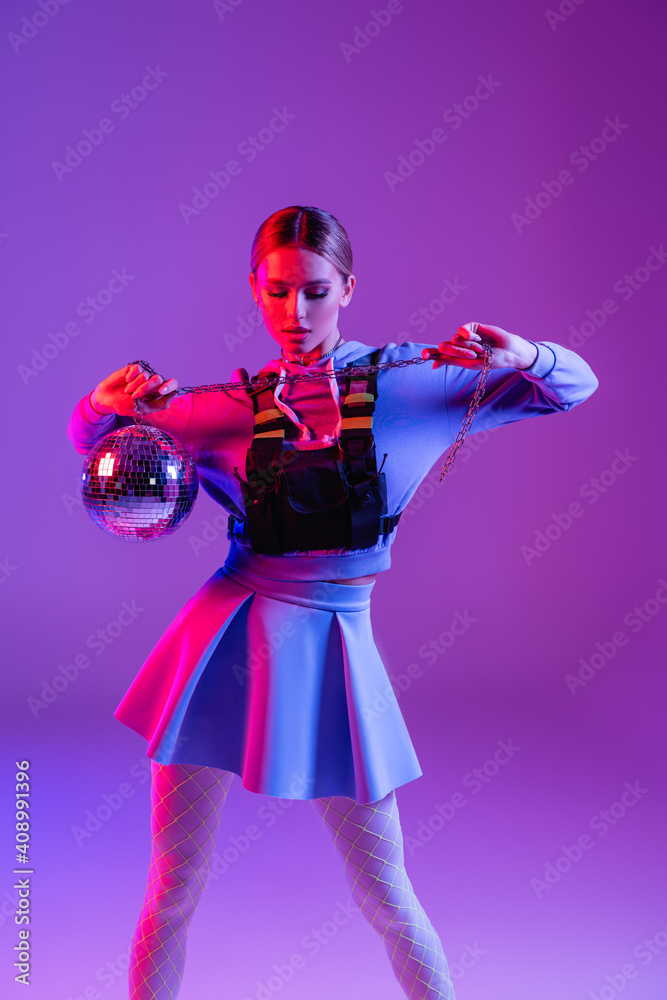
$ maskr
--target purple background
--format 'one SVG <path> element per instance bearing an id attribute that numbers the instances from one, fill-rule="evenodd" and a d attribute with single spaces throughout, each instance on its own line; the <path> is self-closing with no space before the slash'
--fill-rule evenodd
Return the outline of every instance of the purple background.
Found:
<path id="1" fill-rule="evenodd" d="M 350 53 L 380 3 L 241 0 L 233 4 L 71 1 L 43 22 L 37 0 L 4 5 L 5 199 L 0 220 L 5 341 L 5 505 L 1 596 L 8 629 L 2 731 L 2 858 L 0 975 L 4 997 L 26 995 L 12 980 L 14 759 L 31 760 L 33 999 L 126 998 L 127 953 L 144 892 L 150 845 L 146 743 L 111 714 L 156 640 L 183 604 L 223 562 L 228 545 L 213 501 L 203 491 L 189 520 L 174 536 L 143 546 L 127 545 L 99 530 L 76 501 L 82 460 L 64 433 L 74 403 L 108 373 L 139 357 L 187 385 L 228 379 L 237 365 L 256 371 L 274 348 L 264 328 L 233 342 L 240 319 L 250 314 L 249 251 L 256 228 L 271 212 L 294 203 L 319 205 L 340 218 L 352 241 L 358 287 L 339 324 L 345 337 L 371 343 L 447 340 L 463 322 L 476 321 L 578 349 L 601 381 L 595 396 L 573 412 L 517 423 L 470 440 L 441 491 L 435 488 L 439 463 L 415 497 L 397 535 L 391 573 L 380 576 L 374 590 L 373 623 L 388 670 L 396 679 L 414 662 L 424 670 L 399 697 L 425 776 L 398 790 L 409 876 L 445 946 L 461 1000 L 663 999 L 667 974 L 664 838 L 664 646 L 667 568 L 661 504 L 664 270 L 641 270 L 666 238 L 663 155 L 665 10 L 661 2 L 564 4 L 570 15 L 550 24 L 543 2 L 394 3 L 390 22 Z M 303 944 L 304 935 L 324 926 L 350 894 L 337 856 L 308 802 L 295 802 L 269 827 L 265 798 L 246 791 L 236 778 L 219 828 L 218 857 L 253 822 L 263 835 L 211 882 L 192 923 L 182 999 L 249 998 L 298 951 L 306 963 L 278 992 L 292 999 L 402 996 L 378 936 L 358 912 L 314 955 Z M 242 166 L 224 189 L 186 223 L 179 208 L 232 158 Z M 106 116 L 115 128 L 59 180 L 53 164 Z M 385 175 L 440 126 L 448 137 L 392 191 Z M 567 168 L 574 180 L 519 232 L 511 217 Z M 92 662 L 37 715 L 29 703 L 81 652 Z M 123 268 L 133 279 L 88 323 L 75 310 Z M 117 617 L 125 600 L 143 610 L 100 656 L 86 640 Z M 432 665 L 418 651 L 447 628 L 457 611 L 476 620 Z M 419 334 L 408 317 L 438 297 L 446 278 L 466 289 Z M 130 796 L 79 846 L 74 831 L 125 782 Z M 491 74 L 496 89 L 455 128 L 442 116 Z M 465 777 L 509 741 L 521 749 L 474 793 Z M 238 146 L 269 124 L 277 107 L 293 117 L 250 162 Z M 148 66 L 167 74 L 123 120 L 113 103 L 141 83 Z M 567 848 L 588 833 L 591 847 L 547 889 L 536 884 Z M 602 836 L 596 816 L 619 801 L 627 781 L 646 790 Z M 575 501 L 582 513 L 535 557 L 524 552 Z M 578 149 L 601 135 L 607 117 L 621 123 L 620 134 L 582 170 Z M 573 694 L 565 680 L 600 650 L 614 651 Z M 437 809 L 459 791 L 467 802 L 435 833 Z M 590 483 L 611 467 L 617 450 L 629 456 L 622 474 L 603 474 L 604 493 Z M 646 606 L 646 622 L 632 626 L 632 608 Z M 80 333 L 61 335 L 76 320 Z"/>

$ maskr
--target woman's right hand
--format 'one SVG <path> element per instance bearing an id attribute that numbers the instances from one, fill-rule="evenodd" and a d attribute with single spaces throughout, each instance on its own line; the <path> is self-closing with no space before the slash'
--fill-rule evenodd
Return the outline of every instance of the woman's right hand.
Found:
<path id="1" fill-rule="evenodd" d="M 111 374 L 97 385 L 89 396 L 94 409 L 105 414 L 113 412 L 123 416 L 134 416 L 136 412 L 134 400 L 138 398 L 140 414 L 168 408 L 174 398 L 178 383 L 176 379 L 164 379 L 158 374 L 150 376 L 137 364 L 127 365 Z"/>

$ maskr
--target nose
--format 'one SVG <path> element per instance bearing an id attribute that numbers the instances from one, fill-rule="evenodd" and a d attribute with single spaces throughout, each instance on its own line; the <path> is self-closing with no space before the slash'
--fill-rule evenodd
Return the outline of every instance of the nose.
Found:
<path id="1" fill-rule="evenodd" d="M 293 319 L 294 325 L 300 325 L 300 320 L 305 314 L 305 299 L 300 299 L 298 292 L 294 292 L 292 297 L 289 298 L 288 313 Z"/>

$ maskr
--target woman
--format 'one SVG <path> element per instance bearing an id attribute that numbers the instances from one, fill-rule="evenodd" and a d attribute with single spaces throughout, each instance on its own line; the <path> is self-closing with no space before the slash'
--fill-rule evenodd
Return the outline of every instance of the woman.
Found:
<path id="1" fill-rule="evenodd" d="M 145 421 L 178 437 L 192 453 L 203 487 L 229 512 L 229 553 L 224 564 L 188 602 L 157 643 L 114 714 L 146 738 L 152 763 L 152 852 L 147 891 L 131 950 L 130 985 L 133 1000 L 176 998 L 183 973 L 187 929 L 207 878 L 221 812 L 235 773 L 249 791 L 272 796 L 310 800 L 338 850 L 354 899 L 371 925 L 382 934 L 394 974 L 408 997 L 453 999 L 454 992 L 441 942 L 418 900 L 406 872 L 395 788 L 422 775 L 419 763 L 396 700 L 380 713 L 371 709 L 374 697 L 390 683 L 372 637 L 368 606 L 376 574 L 388 568 L 399 515 L 436 459 L 453 443 L 470 403 L 487 345 L 493 355 L 486 389 L 472 432 L 527 417 L 567 410 L 585 400 L 598 387 L 595 375 L 578 354 L 550 342 L 535 343 L 496 327 L 467 324 L 438 346 L 409 343 L 375 348 L 339 335 L 338 310 L 349 305 L 355 283 L 348 235 L 333 215 L 313 207 L 291 206 L 273 214 L 259 227 L 252 246 L 250 286 L 266 327 L 280 348 L 280 357 L 266 364 L 259 387 L 174 396 L 177 380 L 149 374 L 135 364 L 114 372 L 78 403 L 69 425 L 68 435 L 81 454 L 117 426 L 132 423 L 136 399 Z M 406 366 L 346 377 L 344 366 L 410 359 L 420 354 L 434 363 Z M 275 383 L 275 379 L 324 369 L 339 376 Z"/>

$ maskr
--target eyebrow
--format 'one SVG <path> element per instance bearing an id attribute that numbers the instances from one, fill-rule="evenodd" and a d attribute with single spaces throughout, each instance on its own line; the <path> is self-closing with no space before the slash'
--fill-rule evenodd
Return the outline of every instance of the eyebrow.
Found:
<path id="1" fill-rule="evenodd" d="M 327 279 L 320 279 L 311 281 L 305 283 L 305 286 L 325 284 L 331 284 L 332 282 Z M 269 284 L 284 285 L 289 287 L 289 283 L 276 279 L 267 278 L 265 283 Z"/>

